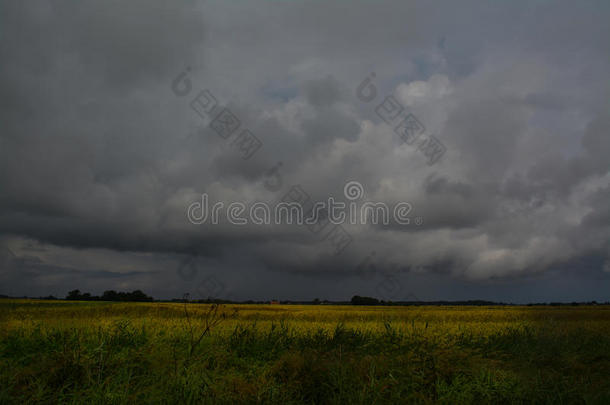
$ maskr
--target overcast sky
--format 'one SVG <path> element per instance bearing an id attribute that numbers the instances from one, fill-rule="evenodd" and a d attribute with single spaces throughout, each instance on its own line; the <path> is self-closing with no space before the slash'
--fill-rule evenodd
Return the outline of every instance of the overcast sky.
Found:
<path id="1" fill-rule="evenodd" d="M 606 1 L 393 1 L 133 1 L 0 1 L 0 294 L 19 296 L 64 295 L 74 288 L 100 295 L 105 290 L 143 290 L 157 298 L 218 296 L 239 299 L 349 299 L 354 293 L 386 299 L 532 301 L 610 300 L 610 3 Z M 186 209 L 206 192 L 212 202 L 278 202 L 298 186 L 315 201 L 333 197 L 345 202 L 344 187 L 349 180 L 361 183 L 365 201 L 411 204 L 410 224 L 343 224 L 349 243 L 339 253 L 331 238 L 297 225 L 192 224 Z M 406 144 L 378 112 L 389 95 L 426 129 L 416 142 Z M 239 120 L 240 128 L 225 139 L 209 124 L 223 108 Z M 219 103 L 209 115 L 196 113 L 190 104 L 205 90 Z M 246 128 L 261 144 L 248 159 L 238 141 Z M 446 152 L 432 165 L 421 142 L 438 141 Z"/>

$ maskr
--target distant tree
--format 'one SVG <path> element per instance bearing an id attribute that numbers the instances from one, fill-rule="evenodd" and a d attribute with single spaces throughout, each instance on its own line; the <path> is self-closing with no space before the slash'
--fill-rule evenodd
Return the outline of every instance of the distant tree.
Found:
<path id="1" fill-rule="evenodd" d="M 75 290 L 70 291 L 66 297 L 66 300 L 80 300 L 82 297 L 80 293 L 80 290 L 77 289 Z"/>
<path id="2" fill-rule="evenodd" d="M 315 305 L 319 305 L 320 303 L 320 302 L 319 298 L 315 298 L 313 301 L 314 306 Z"/>
<path id="3" fill-rule="evenodd" d="M 112 290 L 106 290 L 102 295 L 101 300 L 106 301 L 117 301 L 118 299 L 118 295 L 116 291 Z"/>
<path id="4" fill-rule="evenodd" d="M 131 293 L 127 293 L 129 300 L 132 301 L 141 302 L 152 301 L 152 297 L 147 296 L 147 295 L 140 290 L 136 290 Z"/>
<path id="5" fill-rule="evenodd" d="M 379 301 L 375 298 L 369 297 L 364 297 L 356 295 L 352 297 L 351 302 L 352 305 L 379 305 Z"/>

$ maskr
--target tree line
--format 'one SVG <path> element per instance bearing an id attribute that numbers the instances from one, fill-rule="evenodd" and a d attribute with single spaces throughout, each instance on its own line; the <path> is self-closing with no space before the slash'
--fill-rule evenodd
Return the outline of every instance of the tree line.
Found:
<path id="1" fill-rule="evenodd" d="M 119 292 L 112 290 L 107 290 L 100 296 L 93 296 L 89 293 L 82 293 L 77 289 L 69 292 L 65 299 L 68 300 L 95 301 L 110 301 L 133 302 L 152 302 L 154 298 L 147 295 L 140 290 L 135 290 L 131 292 Z"/>
<path id="2" fill-rule="evenodd" d="M 505 306 L 521 305 L 534 306 L 553 306 L 610 305 L 609 301 L 603 302 L 592 301 L 584 302 L 546 302 L 519 304 L 479 300 L 449 301 L 384 301 L 376 298 L 356 295 L 352 297 L 350 301 L 334 301 L 315 299 L 310 301 L 298 300 L 253 300 L 239 301 L 215 298 L 199 299 L 188 299 L 183 297 L 179 299 L 157 300 L 138 289 L 131 292 L 119 292 L 112 290 L 107 290 L 100 296 L 93 296 L 89 293 L 82 293 L 77 289 L 69 292 L 65 300 L 94 301 L 146 302 L 168 302 L 214 304 L 273 304 L 296 305 L 355 305 L 360 306 L 364 305 L 385 306 Z M 0 299 L 26 299 L 31 298 L 47 300 L 57 300 L 58 298 L 52 295 L 41 297 L 29 297 L 25 296 L 15 297 L 0 294 Z"/>

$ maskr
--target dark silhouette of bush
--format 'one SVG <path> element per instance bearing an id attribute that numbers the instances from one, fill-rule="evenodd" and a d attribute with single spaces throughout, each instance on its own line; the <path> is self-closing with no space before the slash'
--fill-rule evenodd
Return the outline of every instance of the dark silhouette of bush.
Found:
<path id="1" fill-rule="evenodd" d="M 379 305 L 379 300 L 375 298 L 369 297 L 364 297 L 356 295 L 352 297 L 351 302 L 352 305 Z"/>
<path id="2" fill-rule="evenodd" d="M 81 298 L 80 290 L 77 289 L 75 290 L 70 291 L 66 297 L 66 300 L 80 300 Z"/>

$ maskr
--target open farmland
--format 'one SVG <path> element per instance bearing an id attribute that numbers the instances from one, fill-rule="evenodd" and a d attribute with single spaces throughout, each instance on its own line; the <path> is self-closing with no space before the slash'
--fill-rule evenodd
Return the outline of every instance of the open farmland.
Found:
<path id="1" fill-rule="evenodd" d="M 358 403 L 610 403 L 610 308 L 605 306 L 575 307 L 434 307 L 430 306 L 388 307 L 265 305 L 225 305 L 218 308 L 202 304 L 78 302 L 22 300 L 0 300 L 0 403 L 324 403 L 335 404 Z"/>

